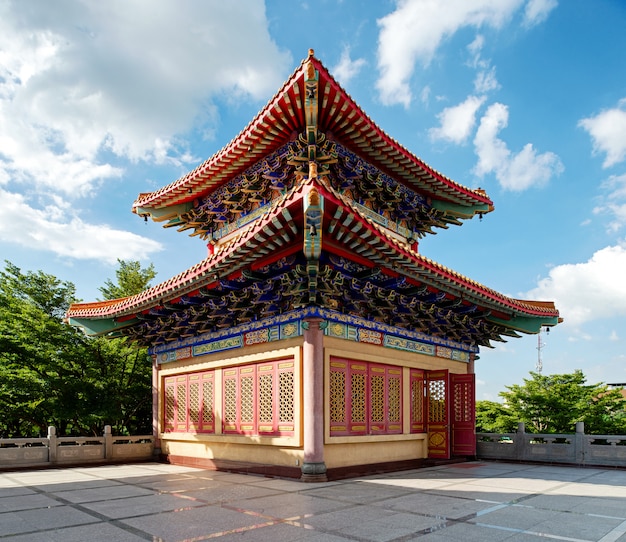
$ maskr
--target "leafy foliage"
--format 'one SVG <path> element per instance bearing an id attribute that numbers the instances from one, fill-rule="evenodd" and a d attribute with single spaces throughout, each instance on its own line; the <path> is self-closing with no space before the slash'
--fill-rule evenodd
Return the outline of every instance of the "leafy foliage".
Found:
<path id="1" fill-rule="evenodd" d="M 71 303 L 75 301 L 75 286 L 39 271 L 24 273 L 10 262 L 6 262 L 5 270 L 0 272 L 0 408 L 3 414 L 0 418 L 0 438 L 42 436 L 50 425 L 56 426 L 59 435 L 84 435 L 101 434 L 105 425 L 111 425 L 115 434 L 144 434 L 151 432 L 151 368 L 146 351 L 122 340 L 108 341 L 102 338 L 90 338 L 62 321 Z M 140 280 L 128 284 L 141 285 Z"/>
<path id="2" fill-rule="evenodd" d="M 492 401 L 483 400 L 481 401 L 476 401 L 476 431 L 490 433 L 505 433 L 514 432 L 517 426 L 517 420 L 513 419 L 505 406 L 500 403 Z"/>
<path id="3" fill-rule="evenodd" d="M 490 432 L 514 432 L 517 422 L 524 422 L 528 431 L 538 433 L 574 433 L 577 421 L 585 422 L 585 432 L 589 434 L 626 434 L 626 402 L 619 391 L 614 389 L 610 390 L 603 384 L 586 384 L 586 378 L 580 369 L 573 373 L 548 375 L 531 372 L 529 379 L 524 379 L 524 384 L 507 386 L 507 391 L 501 392 L 500 396 L 504 399 L 504 404 L 500 405 L 484 401 L 477 402 L 477 426 L 479 431 Z"/>
<path id="4" fill-rule="evenodd" d="M 147 268 L 142 269 L 139 261 L 127 261 L 118 259 L 119 268 L 116 271 L 117 284 L 110 279 L 107 279 L 104 286 L 98 289 L 104 297 L 104 300 L 109 300 L 121 298 L 140 293 L 148 287 L 151 280 L 155 278 L 157 274 L 152 263 Z"/>

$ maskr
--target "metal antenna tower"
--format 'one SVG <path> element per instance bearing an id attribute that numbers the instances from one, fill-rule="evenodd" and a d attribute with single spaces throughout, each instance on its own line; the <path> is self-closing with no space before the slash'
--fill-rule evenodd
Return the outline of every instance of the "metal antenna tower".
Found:
<path id="1" fill-rule="evenodd" d="M 543 368 L 542 355 L 542 350 L 545 346 L 545 344 L 542 340 L 542 334 L 543 328 L 541 328 L 538 334 L 537 352 L 538 352 L 537 358 L 536 369 L 537 373 L 541 374 Z"/>

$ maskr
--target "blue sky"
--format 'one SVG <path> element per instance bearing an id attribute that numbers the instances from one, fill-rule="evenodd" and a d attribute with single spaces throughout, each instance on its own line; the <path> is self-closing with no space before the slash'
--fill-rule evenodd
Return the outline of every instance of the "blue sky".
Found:
<path id="1" fill-rule="evenodd" d="M 626 31 L 626 3 L 620 0 L 512 0 L 314 1 L 282 0 L 225 2 L 200 0 L 29 1 L 0 0 L 0 255 L 25 270 L 41 270 L 76 284 L 78 296 L 87 302 L 99 297 L 98 287 L 115 276 L 116 258 L 154 263 L 159 283 L 206 257 L 202 241 L 142 220 L 129 211 L 138 193 L 152 191 L 178 178 L 227 144 L 267 102 L 311 48 L 365 111 L 389 134 L 430 165 L 465 186 L 484 188 L 495 202 L 495 212 L 422 240 L 421 253 L 509 296 L 556 301 L 565 322 L 540 339 L 544 375 L 583 369 L 590 382 L 626 382 Z M 530 336 L 483 350 L 476 366 L 479 399 L 497 399 L 504 386 L 519 383 L 537 366 L 538 336 Z"/>

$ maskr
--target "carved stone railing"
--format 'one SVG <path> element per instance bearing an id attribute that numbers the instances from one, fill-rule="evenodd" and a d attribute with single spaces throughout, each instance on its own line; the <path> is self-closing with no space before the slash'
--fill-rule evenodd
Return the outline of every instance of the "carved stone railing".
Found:
<path id="1" fill-rule="evenodd" d="M 38 467 L 100 463 L 124 462 L 148 460 L 153 457 L 154 449 L 154 440 L 152 435 L 128 436 L 112 436 L 110 426 L 105 426 L 103 437 L 57 437 L 55 427 L 49 426 L 47 438 L 30 438 L 0 439 L 0 470 L 25 467 Z"/>
<path id="2" fill-rule="evenodd" d="M 526 433 L 524 423 L 519 423 L 517 433 L 477 433 L 477 458 L 482 459 L 537 462 L 568 464 L 587 466 L 605 466 L 626 467 L 626 435 L 588 435 L 584 433 L 584 422 L 577 422 L 575 434 L 540 434 Z"/>

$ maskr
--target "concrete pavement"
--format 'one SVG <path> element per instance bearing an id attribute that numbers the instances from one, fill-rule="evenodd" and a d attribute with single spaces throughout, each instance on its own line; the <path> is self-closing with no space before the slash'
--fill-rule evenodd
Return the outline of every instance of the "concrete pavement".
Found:
<path id="1" fill-rule="evenodd" d="M 230 541 L 315 542 L 374 541 L 387 542 L 514 541 L 626 542 L 626 470 L 599 469 L 483 462 L 471 462 L 316 484 L 153 463 L 0 473 L 0 542 L 168 541 Z"/>

